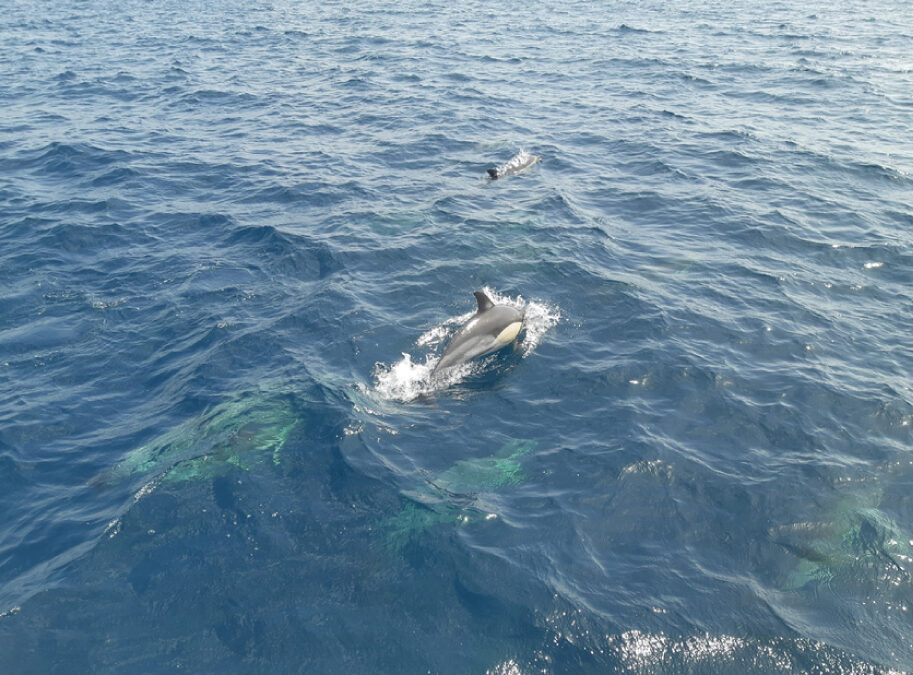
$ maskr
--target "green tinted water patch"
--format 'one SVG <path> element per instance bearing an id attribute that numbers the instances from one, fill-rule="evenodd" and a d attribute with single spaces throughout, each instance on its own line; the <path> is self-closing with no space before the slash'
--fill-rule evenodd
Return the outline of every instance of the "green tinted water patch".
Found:
<path id="1" fill-rule="evenodd" d="M 525 481 L 521 459 L 536 448 L 537 443 L 529 440 L 515 440 L 507 443 L 494 455 L 476 459 L 460 460 L 436 477 L 426 478 L 425 484 L 414 490 L 404 492 L 407 501 L 399 513 L 383 521 L 380 528 L 385 534 L 385 544 L 392 550 L 400 550 L 414 538 L 438 525 L 449 524 L 465 525 L 492 517 L 479 508 L 479 494 L 494 492 Z"/>
<path id="2" fill-rule="evenodd" d="M 842 495 L 825 517 L 819 520 L 809 520 L 775 528 L 771 533 L 773 539 L 795 558 L 795 563 L 783 579 L 782 590 L 797 591 L 806 588 L 845 586 L 876 583 L 881 580 L 910 581 L 909 562 L 913 560 L 913 548 L 909 534 L 880 508 L 882 492 L 878 485 L 867 484 L 862 486 L 854 485 L 854 491 Z"/>
<path id="3" fill-rule="evenodd" d="M 200 417 L 189 420 L 148 443 L 130 452 L 106 477 L 106 482 L 138 474 L 162 475 L 166 481 L 179 481 L 213 477 L 235 467 L 246 470 L 265 461 L 280 464 L 282 450 L 287 440 L 300 421 L 288 396 L 280 394 L 264 394 L 259 392 L 244 395 L 235 400 L 218 405 Z"/>
<path id="4" fill-rule="evenodd" d="M 533 450 L 536 446 L 536 442 L 524 440 L 515 440 L 504 445 L 496 454 L 484 458 L 460 460 L 433 480 L 428 481 L 434 488 L 451 493 L 472 493 L 480 491 L 497 489 L 505 486 L 519 483 L 523 480 L 522 467 L 519 459 Z"/>

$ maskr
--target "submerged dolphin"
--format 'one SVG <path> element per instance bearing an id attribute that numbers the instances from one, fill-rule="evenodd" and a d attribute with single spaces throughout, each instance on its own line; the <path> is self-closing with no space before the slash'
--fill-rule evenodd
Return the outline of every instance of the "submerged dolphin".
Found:
<path id="1" fill-rule="evenodd" d="M 467 524 L 490 519 L 493 515 L 488 512 L 486 495 L 523 482 L 525 477 L 521 460 L 537 448 L 537 441 L 517 439 L 505 444 L 492 456 L 457 461 L 454 465 L 436 477 L 425 476 L 425 485 L 403 492 L 406 501 L 399 513 L 383 521 L 382 528 L 386 533 L 386 543 L 391 549 L 400 550 L 412 539 L 437 525 L 449 523 Z"/>
<path id="2" fill-rule="evenodd" d="M 299 415 L 290 397 L 280 391 L 248 392 L 230 401 L 220 404 L 198 417 L 188 420 L 146 444 L 127 453 L 119 463 L 92 480 L 91 484 L 99 488 L 107 487 L 133 474 L 156 474 L 171 482 L 177 482 L 220 475 L 235 467 L 246 470 L 270 457 L 274 464 L 279 464 L 282 450 L 291 433 L 300 423 Z"/>
<path id="3" fill-rule="evenodd" d="M 486 171 L 493 180 L 512 175 L 520 172 L 528 168 L 541 160 L 541 156 L 531 154 L 522 150 L 506 163 L 497 167 L 490 168 Z"/>
<path id="4" fill-rule="evenodd" d="M 881 507 L 884 500 L 881 486 L 877 483 L 863 483 L 859 481 L 848 481 L 836 490 L 822 517 L 816 517 L 769 529 L 771 541 L 784 549 L 795 561 L 782 586 L 783 590 L 797 591 L 811 585 L 840 586 L 844 591 L 849 588 L 875 584 L 876 592 L 909 583 L 913 578 L 908 570 L 909 561 L 913 560 L 913 540 L 908 532 Z M 871 600 L 873 591 L 870 587 L 866 592 Z"/>
<path id="5" fill-rule="evenodd" d="M 474 292 L 478 304 L 478 312 L 456 332 L 433 370 L 432 375 L 442 369 L 454 366 L 476 357 L 493 352 L 506 346 L 515 340 L 523 326 L 524 312 L 514 307 L 506 305 L 495 305 L 482 290 Z"/>

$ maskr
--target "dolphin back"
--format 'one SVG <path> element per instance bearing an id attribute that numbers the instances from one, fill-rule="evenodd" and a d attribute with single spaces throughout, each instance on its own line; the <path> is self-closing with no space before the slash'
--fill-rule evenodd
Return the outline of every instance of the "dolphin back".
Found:
<path id="1" fill-rule="evenodd" d="M 531 154 L 522 149 L 520 152 L 504 164 L 497 167 L 487 169 L 488 174 L 493 180 L 516 174 L 528 168 L 541 160 L 541 156 Z"/>
<path id="2" fill-rule="evenodd" d="M 478 312 L 456 332 L 435 367 L 433 373 L 441 369 L 453 366 L 503 348 L 515 340 L 523 325 L 524 313 L 515 307 L 504 305 L 495 305 L 482 290 L 474 293 L 478 303 Z"/>

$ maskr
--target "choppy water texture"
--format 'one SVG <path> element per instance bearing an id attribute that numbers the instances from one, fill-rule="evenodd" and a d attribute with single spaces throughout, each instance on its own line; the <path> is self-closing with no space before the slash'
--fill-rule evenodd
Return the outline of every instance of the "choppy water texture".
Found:
<path id="1" fill-rule="evenodd" d="M 913 670 L 913 392 L 911 388 L 913 305 L 913 10 L 902 2 L 451 2 L 341 3 L 31 2 L 4 3 L 0 39 L 0 671 L 11 672 L 592 673 L 875 673 Z M 530 320 L 517 345 L 431 381 L 427 375 L 481 287 L 527 310 Z M 485 173 L 523 149 L 543 159 L 519 175 L 491 182 Z"/>

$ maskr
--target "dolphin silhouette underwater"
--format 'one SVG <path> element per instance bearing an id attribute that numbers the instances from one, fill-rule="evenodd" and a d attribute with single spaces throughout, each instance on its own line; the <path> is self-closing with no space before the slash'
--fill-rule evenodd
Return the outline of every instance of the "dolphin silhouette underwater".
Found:
<path id="1" fill-rule="evenodd" d="M 496 305 L 482 290 L 474 292 L 478 304 L 477 313 L 455 333 L 432 372 L 433 375 L 444 369 L 463 363 L 479 356 L 491 353 L 507 346 L 515 340 L 523 327 L 524 311 L 508 305 Z"/>
<path id="2" fill-rule="evenodd" d="M 541 156 L 531 154 L 522 149 L 521 151 L 506 163 L 497 167 L 490 168 L 486 171 L 493 180 L 516 174 L 530 167 L 541 160 Z"/>
<path id="3" fill-rule="evenodd" d="M 913 542 L 908 531 L 884 509 L 884 497 L 881 485 L 875 482 L 846 481 L 837 484 L 837 489 L 818 507 L 827 506 L 825 512 L 794 523 L 770 528 L 769 533 L 772 542 L 785 550 L 795 562 L 783 581 L 780 590 L 798 591 L 806 587 L 826 586 L 844 591 L 869 585 L 868 598 L 873 599 L 873 593 L 883 593 L 895 585 L 910 584 L 909 561 L 913 560 Z"/>
<path id="4" fill-rule="evenodd" d="M 142 446 L 129 451 L 122 460 L 90 481 L 95 488 L 104 489 L 134 474 L 157 475 L 169 482 L 181 482 L 194 479 L 209 479 L 223 474 L 234 468 L 248 470 L 270 457 L 275 465 L 280 464 L 282 451 L 291 433 L 303 423 L 300 415 L 285 389 L 269 389 L 247 392 L 175 427 Z"/>
<path id="5" fill-rule="evenodd" d="M 436 477 L 425 476 L 424 485 L 402 492 L 405 502 L 399 513 L 385 519 L 382 524 L 388 548 L 401 551 L 408 542 L 438 525 L 449 524 L 465 525 L 490 519 L 494 514 L 489 514 L 486 497 L 511 486 L 519 485 L 527 479 L 523 469 L 523 458 L 538 447 L 536 440 L 516 439 L 506 443 L 492 456 L 460 460 Z"/>

